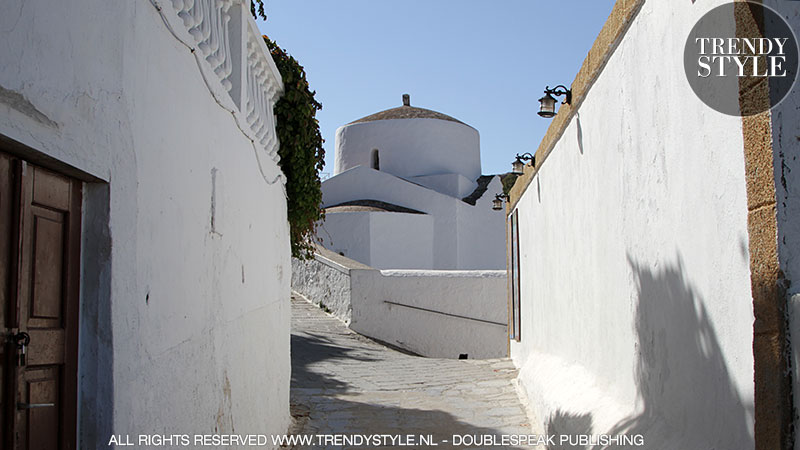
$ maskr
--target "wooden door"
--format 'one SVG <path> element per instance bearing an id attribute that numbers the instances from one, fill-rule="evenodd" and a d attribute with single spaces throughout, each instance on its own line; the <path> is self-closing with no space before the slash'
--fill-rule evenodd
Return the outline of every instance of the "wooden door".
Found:
<path id="1" fill-rule="evenodd" d="M 81 183 L 0 153 L 0 177 L 3 193 L 0 197 L 3 218 L 0 222 L 3 237 L 0 246 L 6 262 L 0 276 L 4 276 L 3 316 L 5 340 L 2 376 L 3 389 L 2 399 L 3 447 L 15 450 L 74 449 L 76 440 L 77 386 L 77 345 Z M 23 362 L 19 357 L 20 351 L 14 339 L 26 333 L 30 337 Z"/>

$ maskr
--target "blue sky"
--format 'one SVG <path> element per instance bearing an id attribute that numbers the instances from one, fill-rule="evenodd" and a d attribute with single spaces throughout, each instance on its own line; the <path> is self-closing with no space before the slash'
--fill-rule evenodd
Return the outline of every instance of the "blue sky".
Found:
<path id="1" fill-rule="evenodd" d="M 614 0 L 568 0 L 564 1 L 512 0 L 488 1 L 458 0 L 265 0 L 268 22 L 259 21 L 260 29 L 291 54 L 305 67 L 310 84 L 323 108 L 318 114 L 326 152 L 326 172 L 331 173 L 333 168 L 335 129 L 366 115 L 401 105 L 401 94 L 410 93 L 412 105 L 435 110 L 452 116 L 476 128 L 480 132 L 483 174 L 508 172 L 515 153 L 534 152 L 551 121 L 538 117 L 538 102 L 545 85 L 570 84 L 613 7 Z"/>

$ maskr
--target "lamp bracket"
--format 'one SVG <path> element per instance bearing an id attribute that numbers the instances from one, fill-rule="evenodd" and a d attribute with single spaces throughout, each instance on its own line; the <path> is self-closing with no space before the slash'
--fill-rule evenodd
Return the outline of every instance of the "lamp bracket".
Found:
<path id="1" fill-rule="evenodd" d="M 562 95 L 566 96 L 562 104 L 571 104 L 572 98 L 572 91 L 566 87 L 562 85 L 558 85 L 551 89 L 547 85 L 544 93 L 546 94 L 553 95 L 557 97 Z"/>
<path id="2" fill-rule="evenodd" d="M 526 152 L 521 155 L 519 154 L 516 155 L 516 159 L 521 162 L 524 161 L 532 161 L 532 164 L 535 164 L 535 156 L 529 152 Z"/>

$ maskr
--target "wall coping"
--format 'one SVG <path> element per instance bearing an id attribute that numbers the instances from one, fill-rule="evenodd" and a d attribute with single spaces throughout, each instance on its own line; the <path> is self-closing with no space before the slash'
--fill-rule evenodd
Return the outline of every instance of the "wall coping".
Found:
<path id="1" fill-rule="evenodd" d="M 507 270 L 440 270 L 418 269 L 386 269 L 380 270 L 346 257 L 330 250 L 317 243 L 315 249 L 315 260 L 342 273 L 349 274 L 353 270 L 364 270 L 380 272 L 381 275 L 387 277 L 430 277 L 453 278 L 507 278 Z"/>
<path id="2" fill-rule="evenodd" d="M 516 181 L 509 193 L 509 199 L 505 209 L 507 215 L 512 212 L 546 159 L 562 136 L 572 119 L 577 113 L 592 86 L 602 72 L 606 64 L 615 51 L 639 11 L 646 0 L 617 0 L 607 20 L 596 39 L 571 85 L 572 95 L 572 105 L 563 104 L 554 118 L 535 153 L 535 166 L 525 166 L 523 172 Z"/>
<path id="3" fill-rule="evenodd" d="M 321 263 L 338 271 L 349 275 L 351 270 L 377 270 L 369 266 L 334 252 L 316 243 L 315 250 L 315 259 Z"/>
<path id="4" fill-rule="evenodd" d="M 381 275 L 387 277 L 430 277 L 453 278 L 506 278 L 507 274 L 506 270 L 428 270 L 406 269 L 386 269 L 380 271 Z"/>

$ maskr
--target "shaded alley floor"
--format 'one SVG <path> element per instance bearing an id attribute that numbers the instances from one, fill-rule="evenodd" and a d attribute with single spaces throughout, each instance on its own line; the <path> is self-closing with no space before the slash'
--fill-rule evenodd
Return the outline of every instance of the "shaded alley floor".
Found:
<path id="1" fill-rule="evenodd" d="M 350 330 L 343 323 L 311 304 L 293 296 L 291 349 L 292 359 L 291 403 L 295 424 L 292 432 L 296 435 L 409 435 L 429 437 L 441 448 L 453 447 L 453 436 L 518 435 L 536 433 L 532 428 L 512 382 L 517 372 L 509 359 L 479 360 L 454 360 L 416 357 L 385 347 Z M 321 445 L 319 440 L 314 445 L 297 448 L 342 448 L 334 445 Z M 407 448 L 426 448 L 428 445 L 415 445 Z M 490 446 L 475 445 L 470 448 L 485 448 Z"/>

